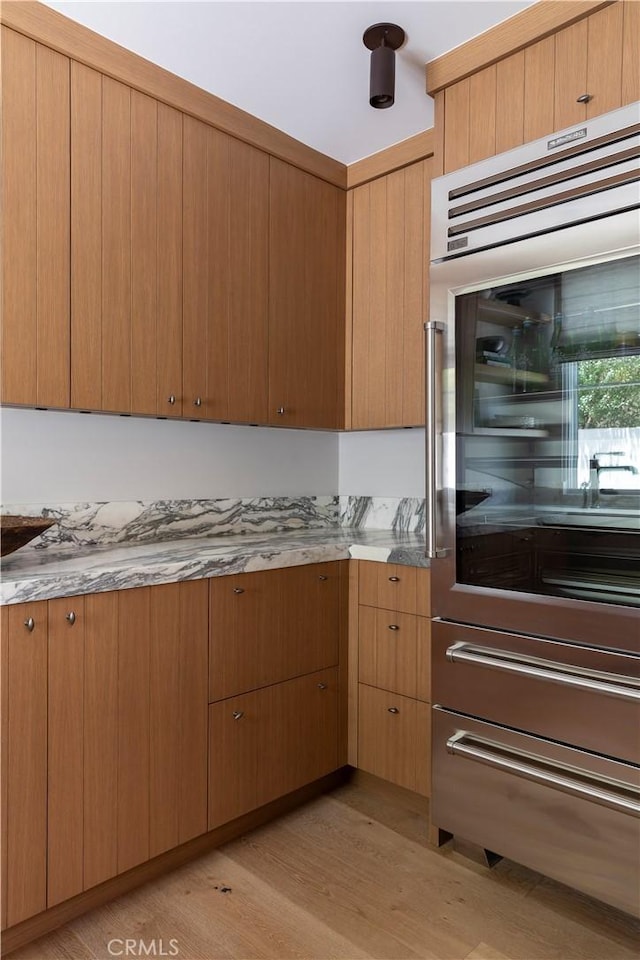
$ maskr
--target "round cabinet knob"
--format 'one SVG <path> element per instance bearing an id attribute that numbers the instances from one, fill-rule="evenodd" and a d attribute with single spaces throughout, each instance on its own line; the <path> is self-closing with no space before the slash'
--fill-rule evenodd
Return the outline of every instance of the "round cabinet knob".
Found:
<path id="1" fill-rule="evenodd" d="M 395 583 L 400 581 L 400 578 L 396 576 L 391 576 L 387 579 L 389 579 L 389 581 Z"/>
<path id="2" fill-rule="evenodd" d="M 171 395 L 167 398 L 167 402 L 171 405 L 175 405 L 176 401 L 176 399 L 175 395 Z"/>
<path id="3" fill-rule="evenodd" d="M 388 624 L 388 629 L 392 631 L 397 631 L 401 628 L 399 628 L 399 625 L 394 624 L 390 624 L 389 626 Z"/>
<path id="4" fill-rule="evenodd" d="M 285 408 L 282 406 L 281 406 L 277 408 L 276 412 L 278 416 L 283 416 L 285 412 Z"/>
<path id="5" fill-rule="evenodd" d="M 196 397 L 194 401 L 194 406 L 199 407 L 197 408 L 201 407 L 202 403 L 202 399 L 200 397 Z"/>
<path id="6" fill-rule="evenodd" d="M 326 690 L 327 688 L 327 684 L 322 682 L 319 682 L 317 685 L 318 689 L 322 690 Z"/>
<path id="7" fill-rule="evenodd" d="M 319 575 L 318 579 L 320 580 L 318 581 L 323 581 L 323 582 L 328 580 L 328 577 L 325 575 Z"/>
<path id="8" fill-rule="evenodd" d="M 28 619 L 24 621 L 24 626 L 26 627 L 29 632 L 32 632 L 35 626 L 35 622 L 33 618 L 29 617 Z"/>
<path id="9" fill-rule="evenodd" d="M 233 711 L 232 716 L 234 720 L 239 720 L 244 717 L 244 712 L 242 711 Z"/>
<path id="10" fill-rule="evenodd" d="M 233 590 L 234 594 L 239 595 L 245 593 L 244 588 L 236 587 Z"/>
<path id="11" fill-rule="evenodd" d="M 68 623 L 72 626 L 75 624 L 76 620 L 76 615 L 74 611 L 70 611 L 66 616 L 65 620 L 66 619 Z"/>
<path id="12" fill-rule="evenodd" d="M 399 714 L 399 708 L 395 707 L 390 707 L 389 709 L 388 707 L 388 712 L 392 714 Z"/>
<path id="13" fill-rule="evenodd" d="M 588 103 L 592 100 L 592 95 L 588 94 L 589 93 L 584 93 L 578 97 L 576 102 L 581 103 L 587 104 Z"/>

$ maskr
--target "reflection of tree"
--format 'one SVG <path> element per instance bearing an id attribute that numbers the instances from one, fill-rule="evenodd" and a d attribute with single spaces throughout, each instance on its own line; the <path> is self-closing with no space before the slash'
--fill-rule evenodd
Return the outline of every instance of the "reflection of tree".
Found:
<path id="1" fill-rule="evenodd" d="M 579 427 L 583 429 L 640 427 L 640 356 L 627 356 L 629 357 L 597 359 L 581 361 L 578 365 L 578 382 L 579 386 L 578 403 Z"/>

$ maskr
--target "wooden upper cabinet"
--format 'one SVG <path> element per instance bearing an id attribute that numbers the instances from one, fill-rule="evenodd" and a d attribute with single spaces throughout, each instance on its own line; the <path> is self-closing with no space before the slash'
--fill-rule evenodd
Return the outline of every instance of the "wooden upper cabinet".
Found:
<path id="1" fill-rule="evenodd" d="M 182 222 L 182 114 L 79 63 L 71 64 L 71 406 L 76 408 L 156 415 L 179 415 L 182 393 Z"/>
<path id="2" fill-rule="evenodd" d="M 345 238 L 346 197 L 344 191 L 274 157 L 270 161 L 269 366 L 269 399 L 268 422 L 282 426 L 300 426 L 333 429 L 344 427 Z"/>
<path id="3" fill-rule="evenodd" d="M 186 115 L 184 119 L 183 218 L 184 284 L 184 400 L 183 415 L 190 418 L 255 422 L 264 422 L 267 414 L 268 228 L 268 155 Z"/>
<path id="4" fill-rule="evenodd" d="M 444 169 L 445 173 L 602 114 L 640 98 L 640 72 L 637 67 L 640 44 L 640 13 L 636 2 L 616 2 L 501 60 L 447 87 L 444 92 Z"/>
<path id="5" fill-rule="evenodd" d="M 69 356 L 69 195 L 70 187 L 69 140 L 70 120 L 69 105 L 70 59 L 2 26 L 2 133 L 3 151 L 2 176 L 3 234 L 2 268 L 3 278 L 2 311 L 2 402 L 68 408 L 70 387 Z"/>
<path id="6" fill-rule="evenodd" d="M 354 189 L 352 236 L 353 285 L 351 379 L 351 421 L 353 430 L 424 424 L 424 399 L 423 324 L 427 317 L 430 209 L 431 158 L 414 164 Z"/>

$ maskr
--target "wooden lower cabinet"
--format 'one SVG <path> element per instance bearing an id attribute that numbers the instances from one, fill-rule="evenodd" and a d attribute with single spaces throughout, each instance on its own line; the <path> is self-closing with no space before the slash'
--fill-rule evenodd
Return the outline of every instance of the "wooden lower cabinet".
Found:
<path id="1" fill-rule="evenodd" d="M 208 826 L 210 830 L 335 770 L 338 765 L 338 669 L 331 668 L 211 704 L 209 708 L 209 807 Z"/>
<path id="2" fill-rule="evenodd" d="M 375 775 L 426 796 L 430 796 L 430 704 L 363 684 L 359 684 L 359 705 L 358 766 Z"/>

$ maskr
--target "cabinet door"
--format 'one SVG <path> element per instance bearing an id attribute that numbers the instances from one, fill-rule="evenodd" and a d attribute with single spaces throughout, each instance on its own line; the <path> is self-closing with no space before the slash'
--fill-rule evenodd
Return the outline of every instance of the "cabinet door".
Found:
<path id="1" fill-rule="evenodd" d="M 423 325 L 427 315 L 428 285 L 426 266 L 429 261 L 429 232 L 431 160 L 423 161 L 359 187 L 353 191 L 353 322 L 351 424 L 354 429 L 424 424 Z"/>
<path id="2" fill-rule="evenodd" d="M 269 324 L 269 403 L 268 422 L 279 425 L 336 429 L 344 425 L 345 233 L 346 200 L 344 191 L 273 157 L 270 161 Z"/>
<path id="3" fill-rule="evenodd" d="M 84 888 L 84 848 L 83 825 L 84 801 L 84 597 L 49 600 L 48 673 L 48 868 L 47 906 L 51 907 L 81 892 Z"/>
<path id="4" fill-rule="evenodd" d="M 255 808 L 262 803 L 263 788 L 258 781 L 260 731 L 266 727 L 268 712 L 268 691 L 262 690 L 219 702 L 209 706 L 209 765 L 208 826 L 210 830 Z"/>
<path id="5" fill-rule="evenodd" d="M 47 602 L 11 605 L 3 615 L 3 636 L 6 676 L 6 701 L 3 705 L 3 719 L 6 725 L 3 734 L 3 767 L 7 777 L 2 791 L 6 807 L 3 813 L 6 882 L 3 886 L 3 910 L 6 926 L 11 926 L 44 910 L 47 904 Z"/>
<path id="6" fill-rule="evenodd" d="M 207 741 L 208 583 L 202 580 L 155 587 L 151 590 L 150 718 L 150 853 L 152 857 L 205 832 L 207 828 Z"/>
<path id="7" fill-rule="evenodd" d="M 3 156 L 2 171 L 3 237 L 2 264 L 3 281 L 2 366 L 2 402 L 68 408 L 70 397 L 69 347 L 70 328 L 69 287 L 70 254 L 69 59 L 2 26 L 2 82 L 3 96 L 2 125 Z"/>
<path id="8" fill-rule="evenodd" d="M 417 701 L 365 685 L 359 684 L 359 697 L 358 765 L 368 772 L 412 790 L 416 790 L 416 758 L 417 754 L 416 733 L 416 707 Z"/>

